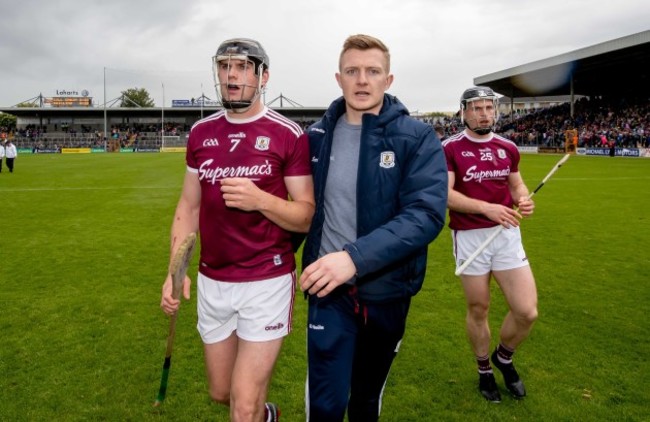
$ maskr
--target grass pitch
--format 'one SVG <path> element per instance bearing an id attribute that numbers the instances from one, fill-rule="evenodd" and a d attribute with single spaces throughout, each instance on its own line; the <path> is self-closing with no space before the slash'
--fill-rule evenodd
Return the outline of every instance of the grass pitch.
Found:
<path id="1" fill-rule="evenodd" d="M 90 155 L 20 155 L 14 173 L 0 172 L 0 421 L 168 420 L 173 421 L 227 420 L 227 411 L 208 400 L 200 338 L 196 332 L 195 290 L 190 301 L 183 303 L 179 316 L 167 397 L 162 407 L 154 409 L 169 319 L 159 310 L 160 290 L 168 263 L 169 228 L 185 171 L 183 154 L 96 154 Z M 650 226 L 650 159 L 572 156 L 536 196 L 536 213 L 522 224 L 524 243 L 538 284 L 540 317 L 530 337 L 514 356 L 529 393 L 523 401 L 512 400 L 505 392 L 502 404 L 486 403 L 477 392 L 475 363 L 464 331 L 465 303 L 452 263 L 450 231 L 446 228 L 430 247 L 429 271 L 422 291 L 414 299 L 404 340 L 388 380 L 381 415 L 384 421 L 587 420 L 647 421 L 650 398 L 650 325 L 646 320 L 650 298 L 650 281 L 647 275 Z M 306 301 L 297 295 L 294 332 L 287 338 L 273 380 L 269 400 L 279 403 L 285 422 L 305 420 L 303 397 L 306 367 L 305 334 Z M 521 172 L 530 189 L 534 189 L 561 156 L 522 155 Z M 495 287 L 490 318 L 494 340 L 506 305 Z"/>

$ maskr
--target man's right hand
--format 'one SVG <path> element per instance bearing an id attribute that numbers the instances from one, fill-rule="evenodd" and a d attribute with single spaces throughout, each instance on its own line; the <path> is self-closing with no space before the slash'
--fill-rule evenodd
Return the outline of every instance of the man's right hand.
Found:
<path id="1" fill-rule="evenodd" d="M 299 280 L 299 284 L 302 291 L 306 291 L 310 295 L 316 295 L 321 298 L 332 292 L 336 288 L 351 279 L 356 274 L 356 268 L 349 254 L 345 251 L 340 251 L 327 254 L 311 264 L 303 271 Z"/>
<path id="2" fill-rule="evenodd" d="M 162 309 L 166 314 L 171 315 L 177 312 L 180 306 L 180 299 L 174 299 L 172 295 L 172 277 L 169 273 L 162 287 L 161 305 L 160 305 Z M 190 300 L 190 292 L 191 282 L 190 278 L 186 276 L 183 282 L 183 296 L 186 300 Z"/>
<path id="3" fill-rule="evenodd" d="M 517 210 L 498 204 L 489 204 L 483 212 L 483 214 L 493 221 L 507 228 L 513 227 L 517 227 L 521 224 L 519 220 L 523 217 Z"/>

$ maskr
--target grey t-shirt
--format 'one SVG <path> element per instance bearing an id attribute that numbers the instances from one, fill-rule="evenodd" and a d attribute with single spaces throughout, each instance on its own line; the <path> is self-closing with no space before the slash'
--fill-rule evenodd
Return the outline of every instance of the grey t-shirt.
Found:
<path id="1" fill-rule="evenodd" d="M 362 125 L 352 125 L 345 121 L 345 117 L 341 115 L 334 130 L 328 175 L 325 188 L 324 203 L 325 217 L 319 253 L 319 257 L 332 252 L 341 251 L 345 244 L 355 241 L 357 237 L 357 178 L 361 131 Z"/>

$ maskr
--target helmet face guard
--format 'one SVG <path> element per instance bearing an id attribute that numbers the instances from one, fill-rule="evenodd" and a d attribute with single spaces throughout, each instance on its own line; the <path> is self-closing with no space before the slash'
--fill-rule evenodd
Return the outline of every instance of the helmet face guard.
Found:
<path id="1" fill-rule="evenodd" d="M 492 89 L 488 87 L 474 87 L 466 90 L 463 93 L 460 100 L 461 112 L 461 119 L 465 126 L 474 132 L 480 135 L 488 134 L 493 131 L 499 117 L 498 110 L 498 98 Z M 492 125 L 482 127 L 478 126 L 474 128 L 470 127 L 469 123 L 465 119 L 465 110 L 472 106 L 472 102 L 480 100 L 492 101 L 494 110 L 493 121 Z"/>
<path id="2" fill-rule="evenodd" d="M 254 40 L 243 38 L 238 38 L 225 41 L 219 46 L 215 55 L 212 59 L 214 81 L 217 98 L 225 108 L 235 112 L 244 113 L 256 102 L 263 92 L 264 88 L 262 80 L 264 71 L 268 69 L 269 65 L 269 58 L 260 43 Z M 246 66 L 243 74 L 247 74 L 249 65 L 252 67 L 257 78 L 257 85 L 240 84 L 241 94 L 238 98 L 225 98 L 222 92 L 222 88 L 228 89 L 229 80 L 219 81 L 219 71 L 220 63 L 227 62 L 228 69 L 230 69 L 232 60 L 242 60 L 246 62 Z M 246 92 L 250 92 L 250 88 L 254 90 L 254 94 L 247 99 Z"/>

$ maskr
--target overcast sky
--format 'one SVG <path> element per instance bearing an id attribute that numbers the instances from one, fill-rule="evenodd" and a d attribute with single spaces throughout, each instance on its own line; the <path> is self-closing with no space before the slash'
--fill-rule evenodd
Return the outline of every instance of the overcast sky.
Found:
<path id="1" fill-rule="evenodd" d="M 265 99 L 280 105 L 279 95 L 303 106 L 324 107 L 341 94 L 333 75 L 337 70 L 339 52 L 345 38 L 351 34 L 366 33 L 380 38 L 391 50 L 391 72 L 396 77 L 389 92 L 401 99 L 411 111 L 456 111 L 460 94 L 477 77 L 644 31 L 650 29 L 650 7 L 647 0 L 623 0 L 607 2 L 588 0 L 350 0 L 181 0 L 138 1 L 134 0 L 19 0 L 2 5 L 0 16 L 0 106 L 7 107 L 37 96 L 56 97 L 58 92 L 88 92 L 98 106 L 119 97 L 121 91 L 131 88 L 146 88 L 157 105 L 170 106 L 173 99 L 189 99 L 203 94 L 215 99 L 210 60 L 222 40 L 234 37 L 247 37 L 259 40 L 271 58 L 271 77 Z"/>

